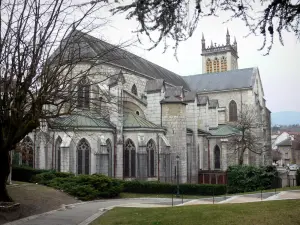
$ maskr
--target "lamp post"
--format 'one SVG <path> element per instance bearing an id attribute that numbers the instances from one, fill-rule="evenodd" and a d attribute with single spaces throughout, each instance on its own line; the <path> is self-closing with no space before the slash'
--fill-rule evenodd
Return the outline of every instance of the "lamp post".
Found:
<path id="1" fill-rule="evenodd" d="M 177 192 L 176 197 L 179 197 L 179 193 L 180 195 L 179 190 L 179 157 L 177 154 L 176 158 L 177 166 Z"/>

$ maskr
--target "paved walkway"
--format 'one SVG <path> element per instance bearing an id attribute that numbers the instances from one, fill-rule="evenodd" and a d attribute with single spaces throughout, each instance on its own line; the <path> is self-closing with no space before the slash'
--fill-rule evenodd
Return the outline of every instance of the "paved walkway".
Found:
<path id="1" fill-rule="evenodd" d="M 6 225 L 68 225 L 88 225 L 92 221 L 103 214 L 107 210 L 113 207 L 119 206 L 126 207 L 168 207 L 172 206 L 172 202 L 170 198 L 133 198 L 131 199 L 124 199 L 106 200 L 90 202 L 80 203 L 63 207 L 62 209 L 23 219 L 9 223 L 6 223 Z M 252 202 L 276 200 L 293 199 L 300 199 L 300 190 L 296 190 L 294 191 L 284 191 L 277 193 L 272 192 L 242 195 L 238 196 L 227 196 L 189 200 L 184 200 L 183 205 L 181 199 L 174 199 L 174 206 L 208 204 L 220 204 L 239 203 Z"/>

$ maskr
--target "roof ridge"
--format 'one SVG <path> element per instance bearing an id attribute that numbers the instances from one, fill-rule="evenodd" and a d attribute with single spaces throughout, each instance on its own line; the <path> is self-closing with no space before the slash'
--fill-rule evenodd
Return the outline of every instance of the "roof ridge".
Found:
<path id="1" fill-rule="evenodd" d="M 124 53 L 128 53 L 136 57 L 137 58 L 142 59 L 140 60 L 145 61 L 150 64 L 152 65 L 150 66 L 156 66 L 162 69 L 163 70 L 167 71 L 171 73 L 180 79 L 181 79 L 181 81 L 185 83 L 188 88 L 189 86 L 185 80 L 184 81 L 183 76 L 176 73 L 159 65 L 148 60 L 136 54 L 131 52 L 131 51 L 123 49 L 115 45 L 108 43 L 108 42 L 101 39 L 95 37 L 87 33 L 85 33 L 81 31 L 75 30 L 77 32 L 82 33 L 84 38 L 86 38 L 85 36 L 91 37 L 92 39 L 96 39 L 96 40 L 104 43 L 111 46 L 111 47 L 115 47 L 115 49 L 117 49 L 124 52 Z M 92 47 L 88 41 L 87 42 L 91 48 L 95 51 L 96 50 Z M 145 75 L 147 75 L 146 73 Z M 174 86 L 176 86 L 175 84 Z"/>

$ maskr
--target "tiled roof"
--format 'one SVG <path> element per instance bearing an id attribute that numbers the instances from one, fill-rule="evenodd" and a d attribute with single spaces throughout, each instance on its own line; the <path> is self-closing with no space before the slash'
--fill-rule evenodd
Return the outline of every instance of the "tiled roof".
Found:
<path id="1" fill-rule="evenodd" d="M 184 95 L 184 102 L 194 102 L 196 98 L 196 93 L 194 92 L 185 92 Z"/>
<path id="2" fill-rule="evenodd" d="M 288 138 L 284 140 L 277 144 L 277 146 L 291 146 L 292 144 L 292 142 L 290 138 Z"/>
<path id="3" fill-rule="evenodd" d="M 56 118 L 51 121 L 50 122 L 50 126 L 53 128 L 69 129 L 72 128 L 113 128 L 114 126 L 107 120 L 103 118 L 98 117 L 95 115 L 89 112 L 79 112 L 75 113 L 75 111 L 73 114 Z"/>
<path id="4" fill-rule="evenodd" d="M 221 136 L 238 135 L 242 133 L 237 129 L 231 126 L 227 125 L 220 125 L 215 129 L 210 129 L 210 134 L 211 132 L 212 136 Z"/>
<path id="5" fill-rule="evenodd" d="M 66 39 L 62 43 L 63 46 L 67 39 L 69 44 L 72 48 L 72 52 L 75 52 L 78 56 L 80 54 L 81 58 L 87 59 L 92 58 L 90 59 L 96 58 L 99 60 L 119 66 L 122 68 L 126 68 L 135 72 L 145 75 L 149 76 L 155 79 L 162 79 L 166 82 L 172 85 L 179 86 L 183 86 L 185 90 L 189 90 L 189 87 L 183 78 L 179 75 L 166 69 L 151 62 L 116 46 L 94 37 L 88 34 L 75 30 L 73 30 Z M 58 55 L 59 49 L 52 55 Z M 69 57 L 69 53 L 66 53 L 67 57 Z M 71 44 L 75 42 L 74 46 Z"/>
<path id="6" fill-rule="evenodd" d="M 197 104 L 200 105 L 206 105 L 209 100 L 208 96 L 203 96 L 197 95 Z"/>
<path id="7" fill-rule="evenodd" d="M 209 108 L 216 108 L 220 105 L 217 104 L 219 104 L 217 99 L 210 99 L 209 102 Z"/>
<path id="8" fill-rule="evenodd" d="M 183 91 L 183 87 L 181 86 L 176 86 L 174 87 L 168 87 L 166 88 L 165 97 L 167 98 L 172 96 L 177 97 L 182 95 Z"/>
<path id="9" fill-rule="evenodd" d="M 124 112 L 123 120 L 123 124 L 124 128 L 142 128 L 159 129 L 163 129 L 163 128 L 153 123 L 138 115 L 132 112 Z"/>
<path id="10" fill-rule="evenodd" d="M 255 68 L 245 68 L 247 69 L 230 70 L 230 71 L 215 73 L 211 73 L 195 75 L 187 76 L 183 76 L 183 79 L 187 82 L 189 86 L 192 91 L 203 92 L 215 91 L 228 90 L 234 89 L 249 88 L 253 87 L 254 82 Z"/>
<path id="11" fill-rule="evenodd" d="M 149 80 L 146 82 L 145 91 L 146 92 L 162 91 L 161 90 L 164 84 L 164 80 L 162 79 L 155 79 L 153 80 Z"/>

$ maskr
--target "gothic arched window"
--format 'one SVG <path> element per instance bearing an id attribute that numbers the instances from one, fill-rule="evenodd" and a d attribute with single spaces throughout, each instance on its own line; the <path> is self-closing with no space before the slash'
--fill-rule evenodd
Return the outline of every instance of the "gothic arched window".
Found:
<path id="1" fill-rule="evenodd" d="M 207 59 L 206 62 L 206 69 L 207 73 L 211 73 L 212 71 L 212 61 L 209 59 Z"/>
<path id="2" fill-rule="evenodd" d="M 26 136 L 21 144 L 21 149 L 22 161 L 22 165 L 26 165 L 30 167 L 33 167 L 33 159 L 34 161 L 33 152 L 33 142 L 31 138 L 27 136 Z"/>
<path id="3" fill-rule="evenodd" d="M 154 155 L 156 147 L 155 148 L 155 143 L 152 139 L 150 140 L 149 140 L 146 147 L 147 155 L 147 169 L 148 177 L 154 177 L 155 175 L 155 166 Z"/>
<path id="4" fill-rule="evenodd" d="M 135 84 L 133 84 L 131 91 L 134 95 L 138 95 L 137 90 L 137 88 Z"/>
<path id="5" fill-rule="evenodd" d="M 61 150 L 60 146 L 62 142 L 62 140 L 60 136 L 59 136 L 56 141 L 55 145 L 56 159 L 56 170 L 60 172 L 61 170 Z"/>
<path id="6" fill-rule="evenodd" d="M 84 138 L 80 140 L 77 146 L 77 174 L 90 174 L 90 157 L 91 149 L 88 141 Z"/>
<path id="7" fill-rule="evenodd" d="M 214 169 L 220 169 L 221 167 L 221 162 L 220 164 L 221 158 L 220 149 L 218 145 L 216 145 L 214 149 Z"/>
<path id="8" fill-rule="evenodd" d="M 233 99 L 229 104 L 229 121 L 237 121 L 237 105 L 235 101 Z"/>
<path id="9" fill-rule="evenodd" d="M 221 59 L 221 72 L 227 71 L 227 61 L 226 57 L 223 56 Z"/>
<path id="10" fill-rule="evenodd" d="M 132 140 L 130 139 L 129 139 L 125 142 L 124 157 L 124 177 L 135 177 L 136 163 L 136 148 Z"/>
<path id="11" fill-rule="evenodd" d="M 89 108 L 90 96 L 90 85 L 88 79 L 85 77 L 78 82 L 78 90 L 77 107 L 80 108 Z"/>
<path id="12" fill-rule="evenodd" d="M 107 149 L 108 155 L 108 176 L 111 177 L 112 177 L 112 145 L 110 139 L 107 139 L 106 142 Z"/>
<path id="13" fill-rule="evenodd" d="M 219 59 L 217 58 L 215 58 L 213 63 L 214 65 L 214 72 L 220 72 L 220 66 Z"/>

